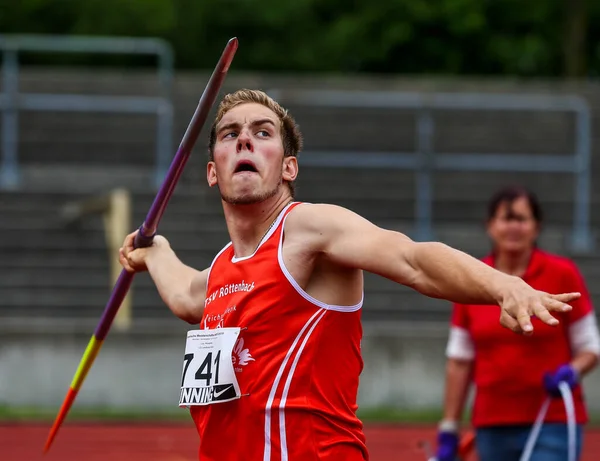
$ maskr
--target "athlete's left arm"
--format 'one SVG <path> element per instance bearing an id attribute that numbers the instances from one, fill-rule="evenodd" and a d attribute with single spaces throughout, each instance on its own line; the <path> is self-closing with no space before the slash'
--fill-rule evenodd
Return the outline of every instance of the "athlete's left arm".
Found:
<path id="1" fill-rule="evenodd" d="M 501 323 L 516 332 L 532 332 L 530 316 L 535 315 L 547 323 L 555 326 L 558 322 L 548 311 L 565 311 L 571 309 L 566 303 L 577 298 L 580 294 L 552 295 L 535 290 L 519 278 L 502 273 L 463 252 L 438 242 L 416 243 L 402 233 L 383 229 L 347 209 L 332 205 L 308 204 L 297 207 L 289 216 L 290 224 L 303 233 L 303 237 L 311 249 L 334 263 L 371 272 L 408 286 L 428 296 L 466 304 L 499 304 L 503 309 Z"/>

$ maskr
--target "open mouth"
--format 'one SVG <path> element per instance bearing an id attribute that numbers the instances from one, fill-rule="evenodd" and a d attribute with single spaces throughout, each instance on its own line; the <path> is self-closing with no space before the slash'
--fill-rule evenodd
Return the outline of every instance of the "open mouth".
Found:
<path id="1" fill-rule="evenodd" d="M 247 172 L 251 172 L 258 173 L 257 169 L 254 164 L 250 161 L 246 160 L 239 161 L 234 171 L 234 175 L 236 173 Z"/>

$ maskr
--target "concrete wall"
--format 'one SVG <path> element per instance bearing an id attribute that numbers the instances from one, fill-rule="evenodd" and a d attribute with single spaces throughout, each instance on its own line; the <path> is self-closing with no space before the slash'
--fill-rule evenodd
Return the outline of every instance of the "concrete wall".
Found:
<path id="1" fill-rule="evenodd" d="M 182 332 L 177 335 L 144 334 L 140 331 L 124 334 L 111 332 L 84 384 L 77 399 L 77 407 L 104 406 L 131 408 L 153 408 L 161 410 L 177 409 L 179 385 L 187 324 L 176 325 Z M 412 326 L 408 330 L 400 325 L 389 324 L 384 327 L 366 325 L 362 348 L 365 364 L 361 379 L 359 401 L 361 408 L 389 406 L 405 409 L 435 409 L 441 406 L 444 381 L 444 353 L 446 334 L 444 330 Z M 35 334 L 5 335 L 0 343 L 0 405 L 57 408 L 62 401 L 90 336 L 78 335 L 33 333 Z M 586 381 L 587 400 L 591 411 L 600 413 L 600 373 L 593 373 Z"/>

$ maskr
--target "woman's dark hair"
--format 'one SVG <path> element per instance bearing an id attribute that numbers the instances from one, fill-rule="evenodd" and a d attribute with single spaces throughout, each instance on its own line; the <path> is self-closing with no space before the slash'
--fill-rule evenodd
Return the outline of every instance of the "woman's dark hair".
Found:
<path id="1" fill-rule="evenodd" d="M 521 186 L 509 186 L 499 190 L 493 195 L 488 204 L 488 220 L 493 219 L 502 203 L 506 203 L 510 206 L 514 201 L 520 198 L 525 198 L 527 200 L 534 218 L 538 223 L 542 223 L 542 210 L 538 198 L 533 192 L 526 188 Z"/>

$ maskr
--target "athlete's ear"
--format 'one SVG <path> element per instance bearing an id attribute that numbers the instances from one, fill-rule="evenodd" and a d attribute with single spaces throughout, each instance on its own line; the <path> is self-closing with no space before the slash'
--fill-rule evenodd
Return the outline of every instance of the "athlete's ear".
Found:
<path id="1" fill-rule="evenodd" d="M 217 183 L 217 179 L 216 168 L 215 164 L 213 161 L 209 161 L 207 165 L 207 180 L 208 184 L 210 187 L 214 187 Z"/>
<path id="2" fill-rule="evenodd" d="M 295 180 L 298 174 L 298 165 L 297 158 L 292 156 L 284 157 L 283 161 L 282 170 L 282 179 L 285 181 L 291 182 Z"/>

